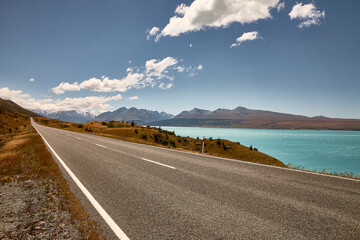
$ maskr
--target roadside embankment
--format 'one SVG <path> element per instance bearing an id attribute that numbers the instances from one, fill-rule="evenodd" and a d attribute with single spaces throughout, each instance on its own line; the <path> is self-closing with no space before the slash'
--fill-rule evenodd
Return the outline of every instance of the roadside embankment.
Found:
<path id="1" fill-rule="evenodd" d="M 20 133 L 14 134 L 9 134 L 1 137 L 0 154 L 0 239 L 103 239 L 98 233 L 97 225 L 91 220 L 78 199 L 71 191 L 59 168 L 44 144 L 41 138 L 34 130 L 30 134 L 30 126 Z"/>

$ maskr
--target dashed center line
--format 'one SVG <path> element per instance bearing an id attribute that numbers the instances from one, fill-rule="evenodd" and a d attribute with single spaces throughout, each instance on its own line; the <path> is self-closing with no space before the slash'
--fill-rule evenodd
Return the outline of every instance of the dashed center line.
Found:
<path id="1" fill-rule="evenodd" d="M 95 144 L 96 145 L 104 148 L 108 148 L 107 147 L 100 144 Z"/>
<path id="2" fill-rule="evenodd" d="M 173 169 L 177 169 L 175 167 L 168 165 L 164 164 L 154 161 L 144 158 L 142 158 L 142 160 L 150 162 L 156 164 L 166 167 Z"/>
<path id="3" fill-rule="evenodd" d="M 81 138 L 75 137 L 73 137 L 79 140 L 81 140 Z"/>

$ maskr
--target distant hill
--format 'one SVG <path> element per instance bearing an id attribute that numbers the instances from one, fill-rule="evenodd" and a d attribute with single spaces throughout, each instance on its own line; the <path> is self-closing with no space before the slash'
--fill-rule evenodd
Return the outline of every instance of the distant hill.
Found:
<path id="1" fill-rule="evenodd" d="M 23 131 L 30 123 L 29 119 L 31 118 L 29 117 L 42 117 L 38 114 L 25 109 L 13 102 L 9 100 L 5 100 L 0 98 L 0 134 L 16 133 L 17 132 Z"/>
<path id="2" fill-rule="evenodd" d="M 151 125 L 156 126 L 181 126 L 204 127 L 217 127 L 240 128 L 276 129 L 308 129 L 331 130 L 360 130 L 360 119 L 345 119 L 329 118 L 321 116 L 315 117 L 310 117 L 259 110 L 253 110 L 242 107 L 238 107 L 232 110 L 226 109 L 219 109 L 212 111 L 194 108 L 192 111 L 184 111 L 174 117 L 173 119 L 151 122 Z"/>
<path id="3" fill-rule="evenodd" d="M 102 113 L 94 118 L 95 121 L 129 121 L 127 122 L 133 121 L 138 124 L 143 125 L 148 123 L 151 122 L 170 119 L 174 116 L 173 115 L 162 112 L 154 111 L 143 109 L 138 109 L 133 107 L 128 109 L 124 107 L 123 107 L 111 112 L 112 111 Z"/>
<path id="4" fill-rule="evenodd" d="M 42 111 L 37 113 L 39 113 L 45 117 L 52 119 L 57 119 L 62 121 L 80 123 L 84 123 L 88 122 L 93 121 L 93 120 L 95 116 L 88 112 L 81 112 L 73 110 L 69 111 L 62 111 L 54 112 L 50 112 Z"/>

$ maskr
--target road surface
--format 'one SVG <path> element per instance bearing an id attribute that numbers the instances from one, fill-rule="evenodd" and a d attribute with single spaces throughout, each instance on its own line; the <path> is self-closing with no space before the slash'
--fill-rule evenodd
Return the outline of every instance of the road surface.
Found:
<path id="1" fill-rule="evenodd" d="M 33 126 L 38 130 L 46 141 L 93 197 L 124 235 L 116 235 L 90 203 L 81 191 L 74 190 L 84 202 L 94 218 L 99 220 L 108 239 L 128 238 L 133 239 L 283 239 L 360 239 L 360 182 L 318 175 L 200 155 L 126 142 L 83 133 L 79 133 L 46 127 L 32 122 Z"/>

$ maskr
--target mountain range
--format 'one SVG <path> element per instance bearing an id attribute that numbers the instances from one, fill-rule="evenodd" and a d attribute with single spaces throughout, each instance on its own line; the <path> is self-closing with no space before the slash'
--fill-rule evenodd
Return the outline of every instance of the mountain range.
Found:
<path id="1" fill-rule="evenodd" d="M 88 112 L 70 111 L 62 111 L 54 112 L 38 111 L 38 113 L 45 117 L 49 118 L 56 119 L 63 121 L 79 123 L 84 123 L 92 121 L 122 121 L 129 122 L 133 121 L 141 125 L 145 125 L 151 122 L 170 119 L 174 117 L 174 115 L 163 112 L 154 111 L 143 109 L 138 109 L 133 107 L 128 109 L 123 107 L 114 111 L 110 111 L 102 113 L 96 116 Z"/>
<path id="2" fill-rule="evenodd" d="M 218 127 L 241 128 L 281 129 L 307 129 L 330 130 L 360 130 L 360 119 L 350 119 L 330 118 L 322 116 L 313 117 L 309 117 L 298 115 L 287 114 L 261 110 L 253 110 L 242 107 L 238 107 L 232 110 L 226 109 L 219 109 L 212 111 L 195 108 L 190 111 L 184 111 L 172 118 L 173 119 L 151 122 L 151 125 L 158 126 L 175 126 L 198 127 Z"/>
<path id="3" fill-rule="evenodd" d="M 93 121 L 124 121 L 128 122 L 133 121 L 138 124 L 142 125 L 163 126 L 205 127 L 245 128 L 278 129 L 299 129 L 334 130 L 360 130 L 360 119 L 353 119 L 331 118 L 321 116 L 311 117 L 260 110 L 253 110 L 242 107 L 238 107 L 234 109 L 218 109 L 213 111 L 195 108 L 189 111 L 184 111 L 175 116 L 164 112 L 153 111 L 144 109 L 138 109 L 133 107 L 128 109 L 123 107 L 114 111 L 110 111 L 102 113 L 96 116 L 90 113 L 86 113 L 75 111 L 43 112 L 37 112 L 45 117 L 57 119 L 64 121 L 82 123 Z M 5 108 L 14 108 L 26 115 L 30 116 L 38 116 L 37 114 L 22 108 L 16 104 L 8 100 L 1 100 L 0 112 Z"/>
<path id="4" fill-rule="evenodd" d="M 72 110 L 70 111 L 60 111 L 54 112 L 40 111 L 36 111 L 36 112 L 45 117 L 53 119 L 57 119 L 62 121 L 80 123 L 84 123 L 88 122 L 93 121 L 93 120 L 95 116 L 89 112 L 83 112 Z"/>
<path id="5" fill-rule="evenodd" d="M 133 107 L 128 109 L 124 107 L 123 107 L 111 112 L 106 112 L 102 113 L 94 118 L 94 121 L 109 121 L 113 120 L 118 121 L 126 121 L 128 122 L 133 121 L 141 125 L 147 124 L 151 122 L 165 120 L 170 119 L 174 117 L 174 115 L 163 112 L 154 111 L 143 109 L 138 109 Z"/>

